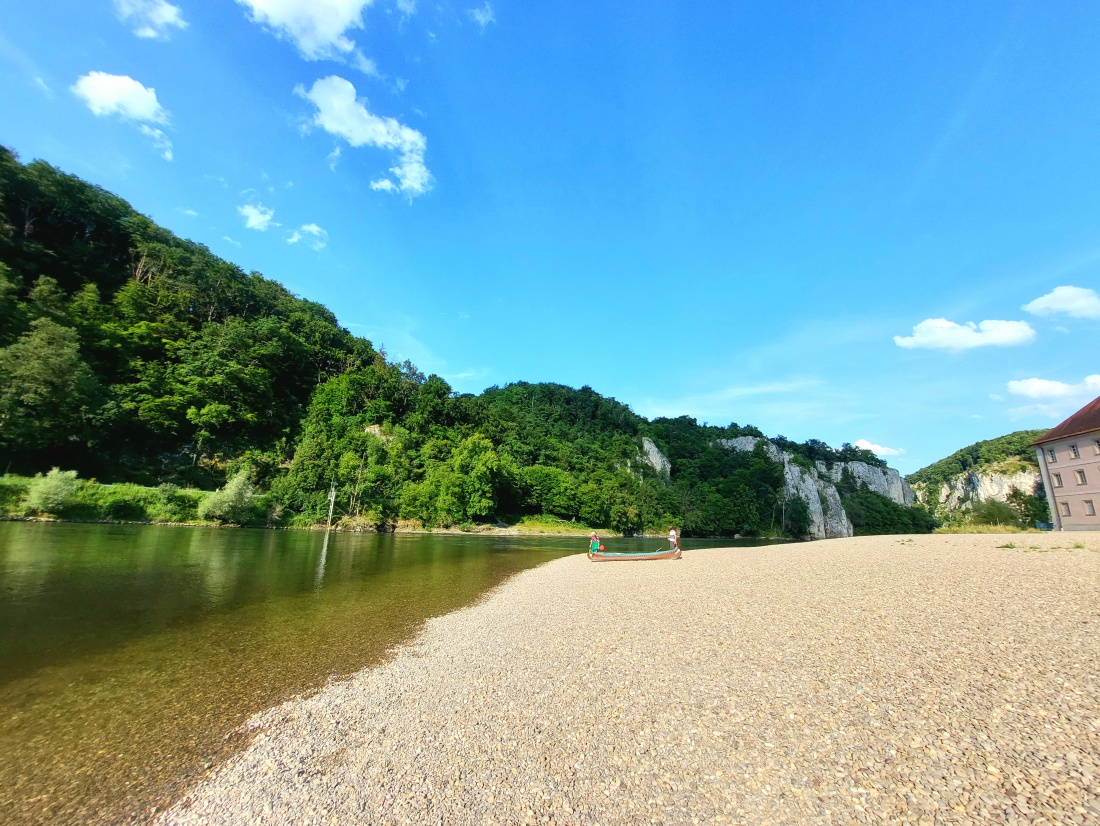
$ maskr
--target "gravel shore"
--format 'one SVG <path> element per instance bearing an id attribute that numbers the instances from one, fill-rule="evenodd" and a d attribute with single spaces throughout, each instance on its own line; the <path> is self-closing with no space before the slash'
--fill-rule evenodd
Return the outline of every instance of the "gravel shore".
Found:
<path id="1" fill-rule="evenodd" d="M 853 538 L 786 546 L 690 551 L 679 561 L 593 564 L 583 556 L 563 558 L 515 577 L 473 607 L 430 621 L 420 636 L 388 662 L 256 716 L 252 744 L 192 791 L 158 821 L 162 824 L 461 824 L 516 823 L 600 824 L 697 823 L 1100 823 L 1100 533 Z"/>

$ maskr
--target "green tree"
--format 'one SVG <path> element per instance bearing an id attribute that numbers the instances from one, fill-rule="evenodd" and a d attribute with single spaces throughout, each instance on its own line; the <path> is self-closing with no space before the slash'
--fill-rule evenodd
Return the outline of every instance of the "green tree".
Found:
<path id="1" fill-rule="evenodd" d="M 91 371 L 81 358 L 77 333 L 47 318 L 38 318 L 31 323 L 31 329 L 13 344 L 0 350 L 0 443 L 12 453 L 24 453 L 90 438 L 93 419 L 98 408 L 99 385 Z"/>

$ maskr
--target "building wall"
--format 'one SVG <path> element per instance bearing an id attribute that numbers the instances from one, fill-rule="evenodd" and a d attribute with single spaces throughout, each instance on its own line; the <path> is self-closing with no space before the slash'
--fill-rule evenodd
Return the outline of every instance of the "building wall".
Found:
<path id="1" fill-rule="evenodd" d="M 1040 453 L 1044 478 L 1055 524 L 1063 530 L 1100 530 L 1100 429 L 1076 436 L 1043 443 L 1037 446 Z M 1074 446 L 1079 456 L 1073 456 Z M 1080 474 L 1085 475 L 1082 482 Z"/>

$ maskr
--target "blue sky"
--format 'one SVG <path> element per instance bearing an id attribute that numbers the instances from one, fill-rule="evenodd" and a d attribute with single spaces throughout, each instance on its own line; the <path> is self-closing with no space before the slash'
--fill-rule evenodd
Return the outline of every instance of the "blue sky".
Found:
<path id="1" fill-rule="evenodd" d="M 596 4 L 402 0 L 88 0 L 31 4 L 0 1 L 0 143 L 118 193 L 161 224 L 332 308 L 346 327 L 470 392 L 520 379 L 590 386 L 647 416 L 688 414 L 713 424 L 752 423 L 771 435 L 876 444 L 892 465 L 908 473 L 964 445 L 1025 427 L 1049 427 L 1100 393 L 1100 6 L 1090 2 L 792 3 L 770 2 Z"/>

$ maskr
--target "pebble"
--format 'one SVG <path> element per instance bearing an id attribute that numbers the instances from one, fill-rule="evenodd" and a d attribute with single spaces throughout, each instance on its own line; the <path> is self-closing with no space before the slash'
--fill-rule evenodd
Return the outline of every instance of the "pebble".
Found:
<path id="1" fill-rule="evenodd" d="M 263 713 L 246 726 L 263 734 L 156 819 L 159 825 L 340 823 L 482 824 L 895 823 L 1088 823 L 1100 817 L 1100 542 L 1100 533 L 1029 535 L 1026 550 L 1001 547 L 1013 539 L 991 535 L 865 537 L 781 546 L 690 551 L 679 561 L 592 564 L 583 556 L 560 559 L 514 577 L 473 607 L 430 621 L 418 638 L 385 663 Z"/>

